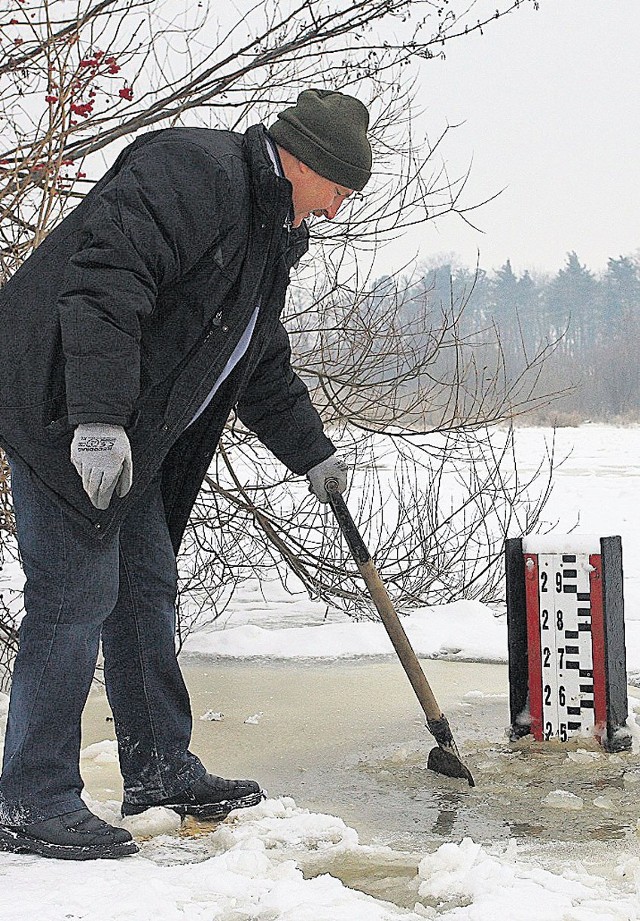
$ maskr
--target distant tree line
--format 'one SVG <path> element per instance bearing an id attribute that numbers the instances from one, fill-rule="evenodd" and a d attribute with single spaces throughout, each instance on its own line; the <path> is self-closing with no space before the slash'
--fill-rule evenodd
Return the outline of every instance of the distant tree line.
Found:
<path id="1" fill-rule="evenodd" d="M 513 271 L 510 260 L 492 274 L 479 267 L 474 270 L 445 261 L 422 272 L 409 282 L 388 278 L 379 279 L 375 289 L 382 301 L 390 295 L 402 299 L 402 315 L 409 325 L 421 314 L 434 317 L 444 304 L 460 306 L 459 333 L 476 353 L 476 367 L 491 366 L 498 349 L 505 378 L 515 379 L 532 357 L 544 352 L 546 356 L 540 378 L 546 398 L 530 408 L 520 421 L 574 425 L 587 420 L 623 422 L 640 421 L 640 363 L 637 352 L 640 339 L 640 253 L 608 259 L 606 270 L 598 275 L 589 270 L 574 251 L 568 253 L 565 265 L 555 274 L 541 275 L 526 271 L 519 275 Z"/>

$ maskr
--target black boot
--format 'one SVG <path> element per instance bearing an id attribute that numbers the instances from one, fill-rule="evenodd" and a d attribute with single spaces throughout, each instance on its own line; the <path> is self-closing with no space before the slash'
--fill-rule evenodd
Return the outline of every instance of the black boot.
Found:
<path id="1" fill-rule="evenodd" d="M 137 853 L 139 848 L 126 829 L 114 827 L 99 819 L 85 807 L 41 822 L 17 826 L 0 824 L 0 850 L 29 853 L 61 859 L 78 860 L 121 857 Z"/>
<path id="2" fill-rule="evenodd" d="M 135 804 L 125 800 L 122 805 L 122 816 L 137 815 L 152 807 L 161 806 L 171 809 L 183 817 L 188 814 L 203 819 L 224 819 L 232 810 L 257 805 L 265 796 L 257 782 L 248 780 L 228 780 L 207 773 L 193 783 L 191 787 L 174 796 L 162 800 L 140 804 Z"/>

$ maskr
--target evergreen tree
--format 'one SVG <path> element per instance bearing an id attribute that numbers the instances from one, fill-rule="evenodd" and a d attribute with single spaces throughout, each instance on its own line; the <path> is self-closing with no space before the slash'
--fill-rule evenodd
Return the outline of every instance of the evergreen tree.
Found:
<path id="1" fill-rule="evenodd" d="M 548 341 L 548 337 L 543 328 L 540 303 L 541 299 L 540 286 L 536 283 L 527 270 L 518 280 L 517 300 L 520 329 L 523 342 L 527 349 L 533 351 L 543 342 Z"/>
<path id="2" fill-rule="evenodd" d="M 616 333 L 625 334 L 625 329 L 635 328 L 640 304 L 640 265 L 629 257 L 622 256 L 616 259 L 610 258 L 608 262 L 607 269 L 602 281 L 602 309 L 603 317 L 610 332 L 614 329 Z"/>
<path id="3" fill-rule="evenodd" d="M 601 395 L 598 411 L 611 417 L 622 417 L 637 416 L 640 405 L 640 368 L 637 358 L 637 343 L 640 332 L 640 266 L 629 257 L 619 257 L 618 259 L 610 258 L 602 282 L 602 313 L 608 331 L 596 356 L 601 385 L 598 389 Z"/>
<path id="4" fill-rule="evenodd" d="M 511 361 L 520 351 L 520 328 L 518 294 L 518 280 L 512 269 L 511 263 L 508 258 L 506 263 L 496 271 L 494 276 L 489 280 L 487 292 L 489 314 L 497 329 L 504 355 L 509 366 Z"/>
<path id="5" fill-rule="evenodd" d="M 548 334 L 554 339 L 561 339 L 561 352 L 566 356 L 578 360 L 583 359 L 590 348 L 600 339 L 601 326 L 600 293 L 598 279 L 580 262 L 575 250 L 567 254 L 566 266 L 560 270 L 548 286 L 544 300 Z"/>

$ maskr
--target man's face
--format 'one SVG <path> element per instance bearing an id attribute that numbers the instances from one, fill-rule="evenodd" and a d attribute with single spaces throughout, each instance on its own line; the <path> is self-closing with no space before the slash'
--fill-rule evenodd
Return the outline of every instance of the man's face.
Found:
<path id="1" fill-rule="evenodd" d="M 293 203 L 294 215 L 292 226 L 299 227 L 303 220 L 313 214 L 318 217 L 322 216 L 330 220 L 334 218 L 345 199 L 352 195 L 353 191 L 321 176 L 304 164 L 299 163 L 299 168 L 293 177 L 289 177 L 293 187 Z"/>

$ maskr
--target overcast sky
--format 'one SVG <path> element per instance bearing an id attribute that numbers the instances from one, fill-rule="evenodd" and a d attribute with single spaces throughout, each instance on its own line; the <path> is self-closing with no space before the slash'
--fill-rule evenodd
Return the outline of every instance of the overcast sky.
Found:
<path id="1" fill-rule="evenodd" d="M 640 123 L 639 78 L 640 0 L 541 0 L 539 12 L 528 5 L 486 29 L 484 36 L 469 36 L 450 45 L 446 60 L 424 63 L 421 79 L 421 103 L 430 135 L 446 122 L 463 125 L 449 136 L 446 151 L 451 172 L 463 170 L 473 158 L 468 199 L 480 200 L 504 187 L 502 195 L 474 215 L 484 233 L 469 232 L 458 219 L 447 218 L 423 231 L 413 245 L 427 259 L 440 252 L 457 252 L 465 263 L 474 265 L 478 249 L 483 268 L 498 268 L 509 257 L 515 270 L 533 269 L 554 272 L 564 264 L 567 251 L 572 250 L 595 272 L 605 268 L 608 257 L 640 251 Z M 407 241 L 387 253 L 387 260 L 407 259 Z"/>

